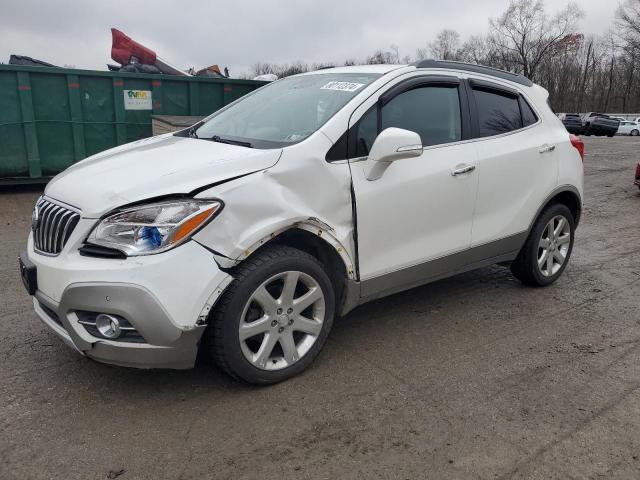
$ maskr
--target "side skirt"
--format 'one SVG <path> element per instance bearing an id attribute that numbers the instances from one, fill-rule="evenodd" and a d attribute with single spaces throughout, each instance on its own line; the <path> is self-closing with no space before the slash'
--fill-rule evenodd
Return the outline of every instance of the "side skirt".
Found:
<path id="1" fill-rule="evenodd" d="M 498 263 L 511 261 L 515 259 L 527 238 L 529 232 L 525 231 L 508 237 L 423 263 L 392 272 L 359 282 L 351 281 L 347 283 L 341 315 L 345 314 L 360 304 L 458 274 Z"/>

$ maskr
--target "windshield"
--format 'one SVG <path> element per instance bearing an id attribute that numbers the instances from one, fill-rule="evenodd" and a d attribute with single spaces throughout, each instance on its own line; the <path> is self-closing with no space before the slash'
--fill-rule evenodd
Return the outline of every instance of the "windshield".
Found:
<path id="1" fill-rule="evenodd" d="M 335 73 L 326 73 L 291 77 L 276 81 L 241 99 L 236 103 L 210 118 L 194 132 L 197 138 L 260 148 L 280 148 L 300 141 L 312 134 L 366 86 L 380 76 L 379 74 Z"/>

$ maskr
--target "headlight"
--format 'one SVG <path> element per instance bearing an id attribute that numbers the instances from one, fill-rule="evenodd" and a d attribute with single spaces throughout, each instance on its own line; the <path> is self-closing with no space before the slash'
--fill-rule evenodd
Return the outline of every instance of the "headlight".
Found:
<path id="1" fill-rule="evenodd" d="M 93 230 L 87 239 L 88 243 L 114 248 L 122 251 L 129 256 L 143 255 L 163 252 L 180 244 L 188 239 L 216 215 L 222 209 L 222 202 L 213 200 L 203 200 L 189 199 L 162 202 L 135 207 L 115 213 L 103 219 Z"/>

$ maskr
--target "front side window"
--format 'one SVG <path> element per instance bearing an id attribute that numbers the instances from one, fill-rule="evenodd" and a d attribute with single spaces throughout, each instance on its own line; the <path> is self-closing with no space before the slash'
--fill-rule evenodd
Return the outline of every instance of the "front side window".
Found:
<path id="1" fill-rule="evenodd" d="M 421 137 L 423 146 L 437 145 L 459 141 L 461 137 L 461 117 L 460 102 L 457 87 L 427 86 L 405 92 L 395 97 L 382 108 L 382 130 L 391 127 L 403 128 L 418 133 Z"/>
<path id="2" fill-rule="evenodd" d="M 479 129 L 479 137 L 485 137 L 492 136 L 510 132 L 522 128 L 523 124 L 518 99 L 518 97 L 492 90 L 478 89 L 474 88 L 474 94 L 478 111 Z"/>
<path id="3" fill-rule="evenodd" d="M 377 106 L 374 105 L 362 118 L 356 127 L 356 140 L 355 151 L 356 149 L 355 158 L 368 155 L 375 140 L 378 134 L 377 125 Z"/>
<path id="4" fill-rule="evenodd" d="M 209 118 L 194 133 L 200 139 L 219 141 L 226 143 L 236 143 L 257 148 L 279 148 L 302 141 L 317 130 L 369 84 L 379 77 L 380 74 L 336 73 L 295 76 L 276 81 L 254 93 L 242 98 L 236 103 Z"/>
<path id="5" fill-rule="evenodd" d="M 381 110 L 380 131 L 390 127 L 402 128 L 418 133 L 421 137 L 423 146 L 439 145 L 454 142 L 461 140 L 461 114 L 458 90 L 456 86 L 426 86 L 406 91 L 394 97 Z M 378 133 L 378 110 L 374 105 L 362 118 L 356 126 L 355 144 L 355 157 L 367 156 Z"/>

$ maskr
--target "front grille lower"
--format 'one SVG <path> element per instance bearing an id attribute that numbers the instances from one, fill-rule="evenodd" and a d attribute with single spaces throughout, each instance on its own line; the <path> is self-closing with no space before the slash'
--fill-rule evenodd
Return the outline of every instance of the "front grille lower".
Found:
<path id="1" fill-rule="evenodd" d="M 32 222 L 32 227 L 35 250 L 41 253 L 53 255 L 59 254 L 65 245 L 77 224 L 80 218 L 80 213 L 67 207 L 44 198 L 40 198 L 35 207 Z"/>

